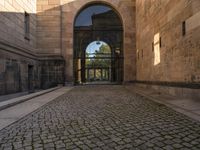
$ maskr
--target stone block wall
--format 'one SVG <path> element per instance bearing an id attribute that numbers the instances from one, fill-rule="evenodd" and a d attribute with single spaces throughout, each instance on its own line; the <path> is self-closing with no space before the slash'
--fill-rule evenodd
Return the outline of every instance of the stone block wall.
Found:
<path id="1" fill-rule="evenodd" d="M 137 34 L 136 38 L 137 40 L 137 81 L 146 81 L 150 83 L 168 84 L 172 82 L 173 86 L 185 84 L 196 84 L 198 89 L 200 80 L 200 0 L 136 0 L 136 9 L 137 17 L 136 15 L 137 24 L 136 22 Z"/>
<path id="2" fill-rule="evenodd" d="M 39 53 L 44 54 L 52 54 L 50 55 L 60 54 L 64 57 L 65 61 L 65 76 L 66 82 L 73 83 L 73 48 L 73 42 L 74 34 L 73 36 L 74 28 L 74 23 L 76 16 L 81 9 L 86 5 L 92 3 L 102 3 L 107 4 L 114 8 L 118 12 L 122 19 L 124 27 L 124 42 L 123 46 L 124 50 L 124 82 L 134 81 L 136 78 L 136 45 L 135 38 L 136 34 L 135 21 L 135 0 L 102 0 L 98 1 L 94 0 L 37 0 L 37 48 Z"/>
<path id="3" fill-rule="evenodd" d="M 28 68 L 29 66 L 33 66 L 33 70 L 32 74 L 33 78 L 31 80 L 32 83 L 31 83 L 34 89 L 40 89 L 41 77 L 40 78 L 41 70 L 40 62 L 38 61 L 34 58 L 24 56 L 9 52 L 9 51 L 10 47 L 7 46 L 8 49 L 5 50 L 5 47 L 0 46 L 0 95 L 10 94 L 13 93 L 27 91 L 29 90 L 29 82 L 28 77 L 29 79 L 29 73 Z M 14 51 L 17 49 L 13 48 Z"/>
<path id="4" fill-rule="evenodd" d="M 53 59 L 55 63 L 52 64 L 52 58 L 51 47 L 56 47 L 56 51 L 58 49 L 55 37 L 59 34 L 60 27 L 54 26 L 57 22 L 48 22 L 48 19 L 55 21 L 57 17 L 56 11 L 50 12 L 55 15 L 51 18 L 49 12 L 42 18 L 38 17 L 36 21 L 36 6 L 37 0 L 0 0 L 0 95 L 10 94 L 18 92 L 29 91 L 33 92 L 35 89 L 48 88 L 64 82 L 63 80 L 64 64 L 63 58 L 55 51 L 52 52 L 56 55 Z M 28 12 L 30 22 L 29 27 L 30 30 L 28 36 L 25 31 L 25 17 Z M 37 20 L 38 22 L 38 26 L 37 31 L 41 29 L 46 32 L 45 36 L 39 36 L 38 41 L 36 34 Z M 43 56 L 40 52 L 42 51 L 45 52 L 46 48 L 40 45 L 41 39 L 43 44 L 50 49 Z M 56 0 L 49 0 L 50 4 L 56 2 Z M 37 50 L 36 44 L 39 45 L 41 49 Z M 45 10 L 48 8 L 44 8 L 43 14 L 46 14 Z M 51 27 L 53 27 L 54 33 L 52 33 Z M 46 26 L 51 28 L 46 28 L 49 30 L 45 30 Z M 44 20 L 40 23 L 40 19 Z M 48 81 L 46 77 L 50 77 Z M 60 19 L 58 16 L 58 20 Z M 52 65 L 45 65 L 50 64 Z"/>
<path id="5" fill-rule="evenodd" d="M 33 84 L 34 88 L 40 88 L 40 75 L 36 73 L 39 68 L 39 62 L 35 56 L 36 38 L 36 0 L 29 0 L 31 1 L 23 0 L 0 0 L 0 95 L 26 91 L 29 89 L 28 84 L 28 65 L 34 66 L 33 73 L 35 71 Z M 25 14 L 29 14 L 29 32 L 28 37 L 26 33 L 25 21 Z"/>
<path id="6" fill-rule="evenodd" d="M 37 0 L 37 52 L 41 54 L 47 54 L 60 55 L 61 53 L 61 29 L 62 31 L 61 24 L 61 11 L 60 0 Z"/>
<path id="7" fill-rule="evenodd" d="M 65 83 L 64 78 L 65 62 L 61 59 L 59 60 L 54 59 L 50 60 L 45 60 L 41 61 L 41 87 L 42 89 L 46 89 L 52 87 L 59 85 L 57 84 L 63 85 L 64 81 Z"/>
<path id="8" fill-rule="evenodd" d="M 52 56 L 54 57 L 45 56 L 45 57 L 38 55 L 30 53 L 24 52 L 19 53 L 15 53 L 15 51 L 25 51 L 25 50 L 18 47 L 12 47 L 6 44 L 4 44 L 0 42 L 0 95 L 10 94 L 12 93 L 28 91 L 30 92 L 34 92 L 35 90 L 44 89 L 50 88 L 58 85 L 59 84 L 64 84 L 64 78 L 65 62 L 63 58 L 62 57 L 58 57 Z"/>
<path id="9" fill-rule="evenodd" d="M 0 40 L 13 45 L 17 45 L 21 47 L 25 48 L 28 50 L 33 50 L 34 47 L 35 49 L 36 39 L 36 0 L 28 0 L 30 1 L 24 0 L 0 0 Z M 30 16 L 30 29 L 29 40 L 25 39 L 25 12 L 29 14 Z"/>

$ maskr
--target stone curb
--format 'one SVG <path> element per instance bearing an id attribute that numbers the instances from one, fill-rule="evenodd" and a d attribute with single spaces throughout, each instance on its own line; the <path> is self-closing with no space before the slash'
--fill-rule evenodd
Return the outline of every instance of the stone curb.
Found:
<path id="1" fill-rule="evenodd" d="M 11 99 L 6 101 L 0 102 L 0 111 L 8 108 L 13 106 L 24 102 L 36 97 L 46 94 L 61 88 L 61 86 L 56 86 L 58 87 L 50 88 L 52 89 L 43 90 L 39 92 L 34 93 L 19 97 Z"/>
<path id="2" fill-rule="evenodd" d="M 152 96 L 146 94 L 139 90 L 134 89 L 135 93 L 136 93 L 144 97 L 157 103 L 162 104 L 174 110 L 187 116 L 190 118 L 200 122 L 200 116 L 197 114 L 191 111 L 185 109 L 173 104 L 166 102 L 161 101 L 163 100 L 159 100 L 159 99 Z"/>

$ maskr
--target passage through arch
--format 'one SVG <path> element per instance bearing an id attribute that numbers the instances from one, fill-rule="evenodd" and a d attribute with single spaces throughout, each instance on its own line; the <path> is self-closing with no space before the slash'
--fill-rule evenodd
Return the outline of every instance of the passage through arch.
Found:
<path id="1" fill-rule="evenodd" d="M 123 28 L 121 20 L 117 13 L 114 9 L 107 5 L 103 4 L 93 4 L 85 7 L 79 12 L 76 18 L 74 25 L 74 80 L 75 84 L 91 84 L 95 83 L 97 84 L 114 83 L 118 84 L 122 83 L 123 79 Z"/>

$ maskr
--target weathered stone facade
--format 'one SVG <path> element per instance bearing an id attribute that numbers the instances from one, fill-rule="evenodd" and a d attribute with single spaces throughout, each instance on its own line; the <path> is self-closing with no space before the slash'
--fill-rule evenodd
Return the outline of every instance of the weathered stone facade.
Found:
<path id="1" fill-rule="evenodd" d="M 70 83 L 74 83 L 73 66 L 73 43 L 74 21 L 79 11 L 86 5 L 92 3 L 97 3 L 96 1 L 92 0 L 83 1 L 83 0 L 72 1 L 66 0 L 36 0 L 28 2 L 26 1 L 13 0 L 11 1 L 1 0 L 0 7 L 0 25 L 1 29 L 0 29 L 1 67 L 2 68 L 0 73 L 1 80 L 0 82 L 1 94 L 6 94 L 28 90 L 33 91 L 34 89 L 47 88 L 58 84 L 62 84 L 65 82 Z M 135 34 L 135 4 L 132 0 L 123 1 L 119 0 L 113 1 L 106 0 L 104 1 L 98 1 L 98 3 L 103 3 L 113 7 L 119 14 L 122 19 L 124 27 L 124 45 L 123 43 L 124 51 L 124 81 L 131 81 L 135 80 L 136 69 L 135 66 L 136 61 L 135 58 Z M 25 28 L 25 16 L 27 12 L 30 16 L 30 32 L 28 38 L 26 37 Z"/>
<path id="2" fill-rule="evenodd" d="M 136 47 L 135 43 L 135 4 L 134 0 L 112 0 L 114 1 L 106 0 L 102 0 L 98 1 L 92 0 L 78 0 L 74 1 L 70 0 L 37 0 L 37 20 L 38 24 L 37 29 L 37 40 L 38 42 L 37 47 L 40 53 L 62 54 L 64 56 L 66 64 L 66 73 L 65 71 L 66 82 L 73 83 L 73 56 L 74 50 L 73 52 L 74 47 L 73 42 L 74 23 L 76 16 L 81 9 L 85 6 L 89 4 L 95 3 L 99 4 L 100 3 L 106 4 L 114 8 L 118 12 L 122 19 L 124 28 L 124 42 L 123 46 L 124 50 L 124 81 L 127 82 L 136 80 L 135 74 L 136 76 L 136 69 L 135 65 L 136 61 L 135 48 Z"/>
<path id="3" fill-rule="evenodd" d="M 33 53 L 34 51 L 36 39 L 35 35 L 36 23 L 36 18 L 35 14 L 36 10 L 36 0 L 31 1 L 27 2 L 23 1 L 11 1 L 1 0 L 0 5 L 0 49 L 0 94 L 6 94 L 23 91 L 28 89 L 28 65 L 33 65 L 38 66 L 36 61 L 30 53 Z M 24 12 L 28 12 L 30 15 L 30 33 L 29 40 L 25 39 L 24 30 Z"/>
<path id="4" fill-rule="evenodd" d="M 29 90 L 31 93 L 35 89 L 48 88 L 55 85 L 59 84 L 63 84 L 64 80 L 64 62 L 62 56 L 40 55 L 37 53 L 36 48 L 36 0 L 27 1 L 23 0 L 13 0 L 9 1 L 5 0 L 1 0 L 0 3 L 0 95 L 4 94 L 8 94 L 12 93 L 25 91 Z M 25 30 L 25 14 L 29 14 L 29 33 L 27 37 Z"/>
<path id="5" fill-rule="evenodd" d="M 35 82 L 34 85 L 35 88 L 40 88 L 40 65 L 39 63 L 34 56 L 29 56 L 28 54 L 24 56 L 23 53 L 19 54 L 15 51 L 20 51 L 21 49 L 22 48 L 8 46 L 3 44 L 4 43 L 0 43 L 0 95 L 3 94 L 8 94 L 18 92 L 27 91 L 28 89 L 28 80 L 29 76 L 28 69 L 29 66 L 35 66 L 32 71 L 32 74 L 35 74 L 34 79 L 35 80 L 30 82 Z"/>
<path id="6" fill-rule="evenodd" d="M 34 47 L 35 49 L 36 43 L 36 0 L 27 1 L 23 0 L 1 0 L 0 3 L 0 40 L 5 42 L 8 44 L 16 45 L 25 48 L 30 51 L 32 50 L 32 52 Z M 24 18 L 25 20 L 24 13 L 27 12 L 30 16 L 30 31 L 29 40 L 25 39 L 24 30 Z"/>
<path id="7" fill-rule="evenodd" d="M 192 94 L 194 90 L 190 89 L 199 89 L 200 77 L 200 55 L 199 51 L 200 47 L 200 1 L 196 0 L 125 0 L 34 0 L 30 1 L 20 0 L 0 0 L 0 94 L 5 94 L 28 90 L 31 83 L 33 88 L 46 88 L 60 84 L 74 82 L 73 62 L 74 56 L 74 22 L 79 12 L 86 6 L 90 4 L 105 4 L 112 7 L 119 15 L 123 23 L 124 34 L 123 32 L 124 70 L 123 77 L 124 83 L 134 81 L 142 82 L 148 85 L 154 85 L 157 90 L 160 86 L 164 90 L 175 95 L 183 95 L 188 92 Z M 25 12 L 30 15 L 30 32 L 27 39 L 24 27 Z"/>
<path id="8" fill-rule="evenodd" d="M 137 66 L 137 79 L 141 81 L 151 81 L 174 82 L 183 82 L 196 83 L 200 82 L 200 55 L 199 51 L 200 47 L 200 33 L 199 35 L 200 27 L 200 1 L 194 0 L 184 0 L 152 1 L 138 0 L 137 3 L 137 53 L 138 57 Z M 156 34 L 160 34 L 160 39 L 162 44 L 159 49 L 160 51 L 160 64 L 155 64 L 155 52 L 152 47 L 152 43 L 154 42 L 154 38 Z M 185 20 L 186 26 L 186 32 L 184 36 L 182 26 L 182 25 Z"/>
<path id="9" fill-rule="evenodd" d="M 161 91 L 167 91 L 172 94 L 179 95 L 188 95 L 185 93 L 189 93 L 194 96 L 194 89 L 192 93 L 191 90 L 186 88 L 199 88 L 200 76 L 200 30 L 200 1 L 196 0 L 168 0 L 164 1 L 158 0 L 154 1 L 136 0 L 137 15 L 136 19 L 137 35 L 137 79 L 141 82 L 156 85 L 163 85 L 179 87 L 178 89 L 174 88 L 162 87 Z M 160 36 L 159 37 L 158 41 L 155 41 L 156 36 Z M 159 89 L 159 86 L 153 86 L 154 88 Z M 159 43 L 157 48 L 156 42 L 160 42 Z M 200 91 L 196 91 L 197 94 Z"/>

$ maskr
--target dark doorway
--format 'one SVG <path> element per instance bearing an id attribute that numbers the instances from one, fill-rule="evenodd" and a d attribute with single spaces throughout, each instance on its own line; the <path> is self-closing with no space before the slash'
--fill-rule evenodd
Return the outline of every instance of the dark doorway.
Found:
<path id="1" fill-rule="evenodd" d="M 95 83 L 99 84 L 112 83 L 121 84 L 123 81 L 123 28 L 121 20 L 117 13 L 109 6 L 101 4 L 94 4 L 86 7 L 80 12 L 76 18 L 75 22 L 74 31 L 74 76 L 75 84 L 91 84 Z"/>
<path id="2" fill-rule="evenodd" d="M 33 65 L 28 65 L 28 87 L 29 93 L 33 93 L 34 91 L 34 69 Z"/>

